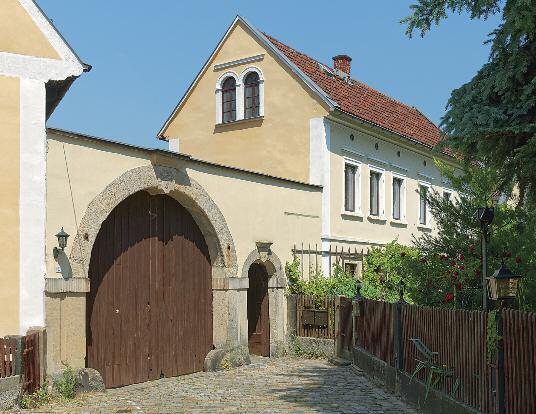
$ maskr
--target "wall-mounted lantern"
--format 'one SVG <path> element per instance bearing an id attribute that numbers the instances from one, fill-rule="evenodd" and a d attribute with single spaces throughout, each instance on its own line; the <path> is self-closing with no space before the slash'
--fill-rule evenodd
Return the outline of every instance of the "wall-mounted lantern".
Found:
<path id="1" fill-rule="evenodd" d="M 58 243 L 59 249 L 58 247 L 54 247 L 53 252 L 54 258 L 58 258 L 60 251 L 64 251 L 64 250 L 67 245 L 67 241 L 69 237 L 69 234 L 65 232 L 63 226 L 60 231 L 56 234 L 57 240 L 58 238 Z"/>
<path id="2" fill-rule="evenodd" d="M 494 300 L 503 300 L 516 299 L 520 280 L 523 276 L 515 275 L 503 262 L 501 267 L 495 271 L 491 277 L 487 279 L 490 297 Z"/>

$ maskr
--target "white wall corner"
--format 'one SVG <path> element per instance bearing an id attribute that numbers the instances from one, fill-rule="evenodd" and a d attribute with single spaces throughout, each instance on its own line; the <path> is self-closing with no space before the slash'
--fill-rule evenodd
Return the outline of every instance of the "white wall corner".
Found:
<path id="1" fill-rule="evenodd" d="M 324 170 L 323 166 L 326 135 L 325 127 L 323 118 L 310 118 L 310 149 L 309 172 L 309 183 L 317 185 L 323 185 L 323 176 Z"/>
<path id="2" fill-rule="evenodd" d="M 45 263 L 45 231 L 46 209 L 46 142 L 45 113 L 46 95 L 44 82 L 30 79 L 21 79 L 20 88 L 20 203 L 19 217 L 20 223 L 20 251 L 19 261 L 20 273 L 19 277 L 20 285 L 20 334 L 25 334 L 28 328 L 32 326 L 44 326 L 44 293 L 46 268 Z"/>
<path id="3" fill-rule="evenodd" d="M 168 145 L 169 151 L 175 152 L 178 153 L 180 152 L 180 148 L 179 143 L 180 145 L 179 138 L 168 139 Z"/>

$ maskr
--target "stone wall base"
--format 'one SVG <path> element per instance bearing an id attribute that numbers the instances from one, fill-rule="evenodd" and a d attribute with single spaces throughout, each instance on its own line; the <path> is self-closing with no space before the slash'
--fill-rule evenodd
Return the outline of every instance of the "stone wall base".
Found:
<path id="1" fill-rule="evenodd" d="M 411 380 L 411 376 L 404 372 L 399 371 L 366 351 L 359 348 L 354 348 L 353 363 L 374 381 L 401 398 L 408 403 L 414 405 L 424 414 L 477 414 L 480 412 L 456 400 L 441 392 L 431 389 L 425 401 L 426 384 L 416 379 Z"/>
<path id="2" fill-rule="evenodd" d="M 334 355 L 334 339 L 328 339 L 294 336 L 290 336 L 287 343 L 288 349 L 288 353 L 299 357 L 320 358 L 324 358 L 328 359 Z"/>

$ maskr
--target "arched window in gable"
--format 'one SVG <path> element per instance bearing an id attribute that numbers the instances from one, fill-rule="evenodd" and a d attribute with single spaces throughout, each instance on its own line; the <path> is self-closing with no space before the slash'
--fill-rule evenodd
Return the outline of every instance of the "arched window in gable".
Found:
<path id="1" fill-rule="evenodd" d="M 244 84 L 244 119 L 258 117 L 260 114 L 260 86 L 259 88 L 260 80 L 259 75 L 255 72 L 251 72 L 245 77 Z"/>
<path id="2" fill-rule="evenodd" d="M 222 122 L 224 123 L 231 122 L 236 120 L 236 81 L 232 76 L 227 77 L 222 84 Z"/>

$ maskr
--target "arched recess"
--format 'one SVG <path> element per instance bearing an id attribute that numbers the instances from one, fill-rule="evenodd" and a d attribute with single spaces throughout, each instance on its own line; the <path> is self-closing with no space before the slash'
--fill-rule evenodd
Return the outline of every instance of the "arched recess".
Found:
<path id="1" fill-rule="evenodd" d="M 155 194 L 164 193 L 174 198 L 189 211 L 201 230 L 208 246 L 212 267 L 212 277 L 224 279 L 237 276 L 237 263 L 235 246 L 232 237 L 222 213 L 206 191 L 194 180 L 185 173 L 172 167 L 153 165 L 148 165 L 132 169 L 124 173 L 107 186 L 88 206 L 73 242 L 73 246 L 69 259 L 72 269 L 72 275 L 76 278 L 87 278 L 93 245 L 103 222 L 117 205 L 131 195 L 143 190 Z"/>
<path id="2" fill-rule="evenodd" d="M 284 293 L 287 283 L 283 267 L 279 258 L 270 247 L 272 243 L 261 242 L 257 242 L 257 248 L 252 251 L 248 256 L 243 265 L 241 274 L 242 278 L 248 278 L 248 273 L 252 264 L 257 263 L 263 265 L 268 275 L 269 314 L 270 324 L 270 356 L 278 356 L 284 354 L 285 349 L 286 327 L 285 319 L 286 311 L 286 299 Z"/>

